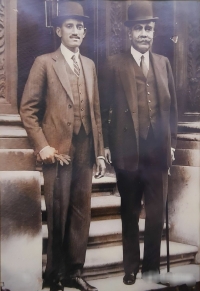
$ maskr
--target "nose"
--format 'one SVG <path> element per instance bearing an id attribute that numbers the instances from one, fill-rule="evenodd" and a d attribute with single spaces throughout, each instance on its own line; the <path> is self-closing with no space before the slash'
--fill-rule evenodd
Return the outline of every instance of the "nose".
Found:
<path id="1" fill-rule="evenodd" d="M 73 26 L 72 32 L 74 33 L 72 34 L 77 34 L 78 32 L 78 30 L 76 26 Z"/>
<path id="2" fill-rule="evenodd" d="M 144 37 L 148 36 L 147 35 L 147 33 L 144 27 L 143 27 L 141 31 L 141 34 L 140 35 Z"/>

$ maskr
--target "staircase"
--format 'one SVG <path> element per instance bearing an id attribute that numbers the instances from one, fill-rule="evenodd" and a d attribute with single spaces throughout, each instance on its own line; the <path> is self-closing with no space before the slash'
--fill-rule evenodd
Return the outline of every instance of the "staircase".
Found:
<path id="1" fill-rule="evenodd" d="M 122 254 L 122 235 L 120 215 L 120 199 L 116 185 L 116 179 L 112 169 L 109 168 L 105 178 L 97 179 L 93 179 L 92 195 L 91 202 L 91 223 L 86 258 L 83 275 L 87 278 L 93 279 L 100 278 L 104 278 L 123 273 Z M 26 131 L 22 128 L 19 116 L 10 117 L 6 116 L 0 116 L 0 170 L 13 171 L 31 171 L 35 170 L 35 161 L 33 156 L 33 152 L 27 138 Z M 180 133 L 178 144 L 179 149 L 176 153 L 176 160 L 174 169 L 187 166 L 189 168 L 194 166 L 199 167 L 198 162 L 196 159 L 200 139 L 198 134 L 198 140 L 188 141 L 188 139 L 183 140 L 188 133 L 184 133 L 184 138 Z M 187 243 L 172 237 L 172 241 L 170 241 L 170 263 L 174 266 L 189 264 L 193 263 L 198 249 L 193 243 Z M 43 179 L 41 174 L 41 193 L 42 227 L 43 245 L 42 256 L 43 272 L 46 264 L 46 253 L 48 234 L 46 222 L 46 211 L 43 193 Z M 140 236 L 141 262 L 143 255 L 143 238 L 145 223 L 145 212 L 143 208 L 139 222 Z M 161 268 L 166 267 L 166 254 L 165 225 L 164 227 L 161 248 Z M 174 220 L 170 225 L 170 232 L 174 233 Z M 172 167 L 173 175 L 177 173 Z M 172 182 L 176 185 L 176 179 Z M 180 223 L 179 228 L 184 227 Z M 174 203 L 172 198 L 170 203 Z M 174 213 L 170 212 L 170 215 Z"/>
<path id="2" fill-rule="evenodd" d="M 99 180 L 93 179 L 93 183 L 91 203 L 91 222 L 89 234 L 88 246 L 83 274 L 86 278 L 90 279 L 104 278 L 123 273 L 123 266 L 122 259 L 123 261 L 122 246 L 122 229 L 120 215 L 120 198 L 116 188 L 116 179 L 114 175 L 108 174 L 110 175 Z M 194 262 L 195 255 L 198 250 L 197 247 L 175 242 L 170 242 L 170 261 L 173 266 L 188 264 Z M 43 223 L 42 227 L 43 239 L 43 271 L 46 263 L 46 250 L 48 234 L 46 222 L 46 209 L 43 196 L 42 197 L 42 211 Z M 143 238 L 145 226 L 145 212 L 143 208 L 141 213 L 141 217 L 139 221 L 140 237 L 140 243 L 141 261 L 142 263 L 143 251 Z M 164 228 L 161 246 L 161 268 L 166 267 L 167 260 L 166 257 L 166 245 L 165 234 L 166 224 Z"/>

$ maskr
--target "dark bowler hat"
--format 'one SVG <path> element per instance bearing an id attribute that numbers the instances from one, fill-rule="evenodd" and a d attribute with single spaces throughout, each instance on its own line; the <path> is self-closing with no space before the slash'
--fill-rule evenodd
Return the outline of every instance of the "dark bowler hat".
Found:
<path id="1" fill-rule="evenodd" d="M 76 19 L 83 21 L 89 18 L 88 16 L 84 15 L 83 7 L 78 3 L 77 2 L 67 1 L 62 1 L 64 2 L 59 2 L 58 13 L 58 15 L 54 18 L 53 19 L 53 25 L 55 26 L 61 24 L 67 19 L 71 18 Z"/>
<path id="2" fill-rule="evenodd" d="M 124 22 L 125 26 L 129 27 L 135 24 L 135 22 L 144 21 L 154 21 L 158 19 L 158 17 L 153 17 L 153 13 L 152 4 L 150 1 L 135 1 L 129 6 L 128 11 L 128 20 L 127 20 Z"/>

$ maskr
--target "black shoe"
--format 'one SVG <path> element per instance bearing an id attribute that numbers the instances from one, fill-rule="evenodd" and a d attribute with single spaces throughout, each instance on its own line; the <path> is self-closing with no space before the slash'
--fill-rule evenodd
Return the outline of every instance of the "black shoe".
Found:
<path id="1" fill-rule="evenodd" d="M 64 287 L 60 281 L 56 280 L 51 280 L 53 281 L 43 281 L 43 284 L 42 289 L 47 288 L 45 287 L 50 287 L 50 291 L 64 291 Z"/>
<path id="2" fill-rule="evenodd" d="M 78 289 L 82 291 L 98 291 L 98 289 L 97 288 L 90 285 L 81 277 L 80 276 L 76 276 L 76 277 L 68 279 L 69 280 L 65 280 L 65 282 L 64 286 L 72 288 L 74 288 Z"/>
<path id="3" fill-rule="evenodd" d="M 136 275 L 138 274 L 134 274 L 133 273 L 129 274 L 125 274 L 125 276 L 123 278 L 123 283 L 127 285 L 133 285 L 134 284 L 136 280 Z"/>

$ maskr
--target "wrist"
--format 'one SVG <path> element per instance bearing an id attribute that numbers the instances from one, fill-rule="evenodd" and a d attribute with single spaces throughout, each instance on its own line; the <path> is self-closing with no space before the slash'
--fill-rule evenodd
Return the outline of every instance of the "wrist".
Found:
<path id="1" fill-rule="evenodd" d="M 98 156 L 97 159 L 103 159 L 105 162 L 105 157 L 103 156 Z"/>

